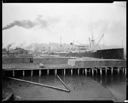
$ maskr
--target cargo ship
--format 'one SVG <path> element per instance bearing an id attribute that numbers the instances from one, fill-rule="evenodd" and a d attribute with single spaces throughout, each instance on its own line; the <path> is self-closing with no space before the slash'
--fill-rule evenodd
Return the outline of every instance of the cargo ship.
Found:
<path id="1" fill-rule="evenodd" d="M 98 47 L 99 42 L 100 42 L 104 35 L 104 33 L 96 44 L 95 41 L 93 38 L 93 35 L 91 39 L 89 37 L 89 45 L 86 49 L 86 50 L 79 52 L 81 51 L 73 52 L 73 51 L 65 53 L 54 53 L 57 55 L 69 57 L 91 57 L 95 58 L 108 59 L 125 59 L 124 56 L 124 48 L 114 48 L 100 49 Z M 73 43 L 70 44 L 73 45 Z"/>

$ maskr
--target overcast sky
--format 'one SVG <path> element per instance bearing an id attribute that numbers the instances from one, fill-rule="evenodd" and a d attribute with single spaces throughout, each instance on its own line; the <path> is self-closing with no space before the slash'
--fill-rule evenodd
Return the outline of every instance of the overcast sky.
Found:
<path id="1" fill-rule="evenodd" d="M 96 43 L 104 32 L 104 36 L 100 43 L 106 45 L 116 45 L 122 47 L 122 43 L 124 47 L 126 44 L 126 3 L 105 3 L 107 4 L 101 3 L 102 4 L 94 3 L 89 4 L 87 3 L 35 3 L 14 3 L 16 4 L 10 3 L 4 3 L 3 6 L 2 20 L 3 22 L 3 28 L 9 26 L 11 26 L 7 29 L 2 30 L 2 39 L 3 45 L 6 45 L 10 43 L 15 43 L 13 44 L 18 45 L 22 43 L 25 45 L 27 45 L 31 43 L 44 43 L 55 42 L 60 43 L 60 38 L 62 41 L 62 43 L 69 43 L 73 41 L 75 41 L 81 43 L 88 44 L 89 42 L 89 36 L 90 38 L 93 33 L 93 36 L 96 41 Z M 21 26 L 23 20 L 29 20 L 33 22 L 33 24 L 29 27 L 30 26 L 26 24 L 25 23 L 26 27 Z M 11 27 L 12 24 L 17 23 L 14 21 L 17 21 L 21 23 L 19 25 L 15 25 Z"/>

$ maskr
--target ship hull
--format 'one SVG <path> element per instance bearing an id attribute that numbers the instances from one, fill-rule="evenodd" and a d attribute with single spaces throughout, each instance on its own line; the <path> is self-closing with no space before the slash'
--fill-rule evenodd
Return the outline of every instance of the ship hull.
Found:
<path id="1" fill-rule="evenodd" d="M 71 53 L 73 52 L 67 53 L 58 53 L 58 55 L 70 57 L 91 57 L 95 58 L 110 59 L 124 59 L 124 49 L 122 48 L 116 48 L 112 49 L 104 49 L 98 50 L 94 52 L 93 51 L 79 52 Z"/>

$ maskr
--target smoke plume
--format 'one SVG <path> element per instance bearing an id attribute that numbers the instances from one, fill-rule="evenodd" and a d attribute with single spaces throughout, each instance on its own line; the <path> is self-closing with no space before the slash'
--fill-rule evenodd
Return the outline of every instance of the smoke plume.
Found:
<path id="1" fill-rule="evenodd" d="M 24 27 L 22 28 L 28 29 L 32 28 L 36 26 L 40 26 L 42 28 L 47 27 L 47 21 L 42 19 L 41 16 L 37 16 L 39 17 L 37 18 L 33 21 L 27 20 L 20 20 L 22 21 L 17 20 L 13 22 L 2 28 L 2 30 L 10 29 L 11 28 L 15 26 Z"/>

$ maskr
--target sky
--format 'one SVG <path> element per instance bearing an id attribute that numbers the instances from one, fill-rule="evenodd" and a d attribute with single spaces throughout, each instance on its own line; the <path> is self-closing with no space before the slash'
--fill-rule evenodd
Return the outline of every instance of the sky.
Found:
<path id="1" fill-rule="evenodd" d="M 15 45 L 28 45 L 32 43 L 52 43 L 50 42 L 59 43 L 68 43 L 73 42 L 77 44 L 89 44 L 89 37 L 93 37 L 94 38 L 96 43 L 97 43 L 101 36 L 104 34 L 103 38 L 101 39 L 100 44 L 109 45 L 115 45 L 121 47 L 125 47 L 126 45 L 126 2 L 121 2 L 117 3 L 113 2 L 115 3 L 3 3 L 2 6 L 2 40 L 3 46 L 5 46 L 11 43 Z"/>

